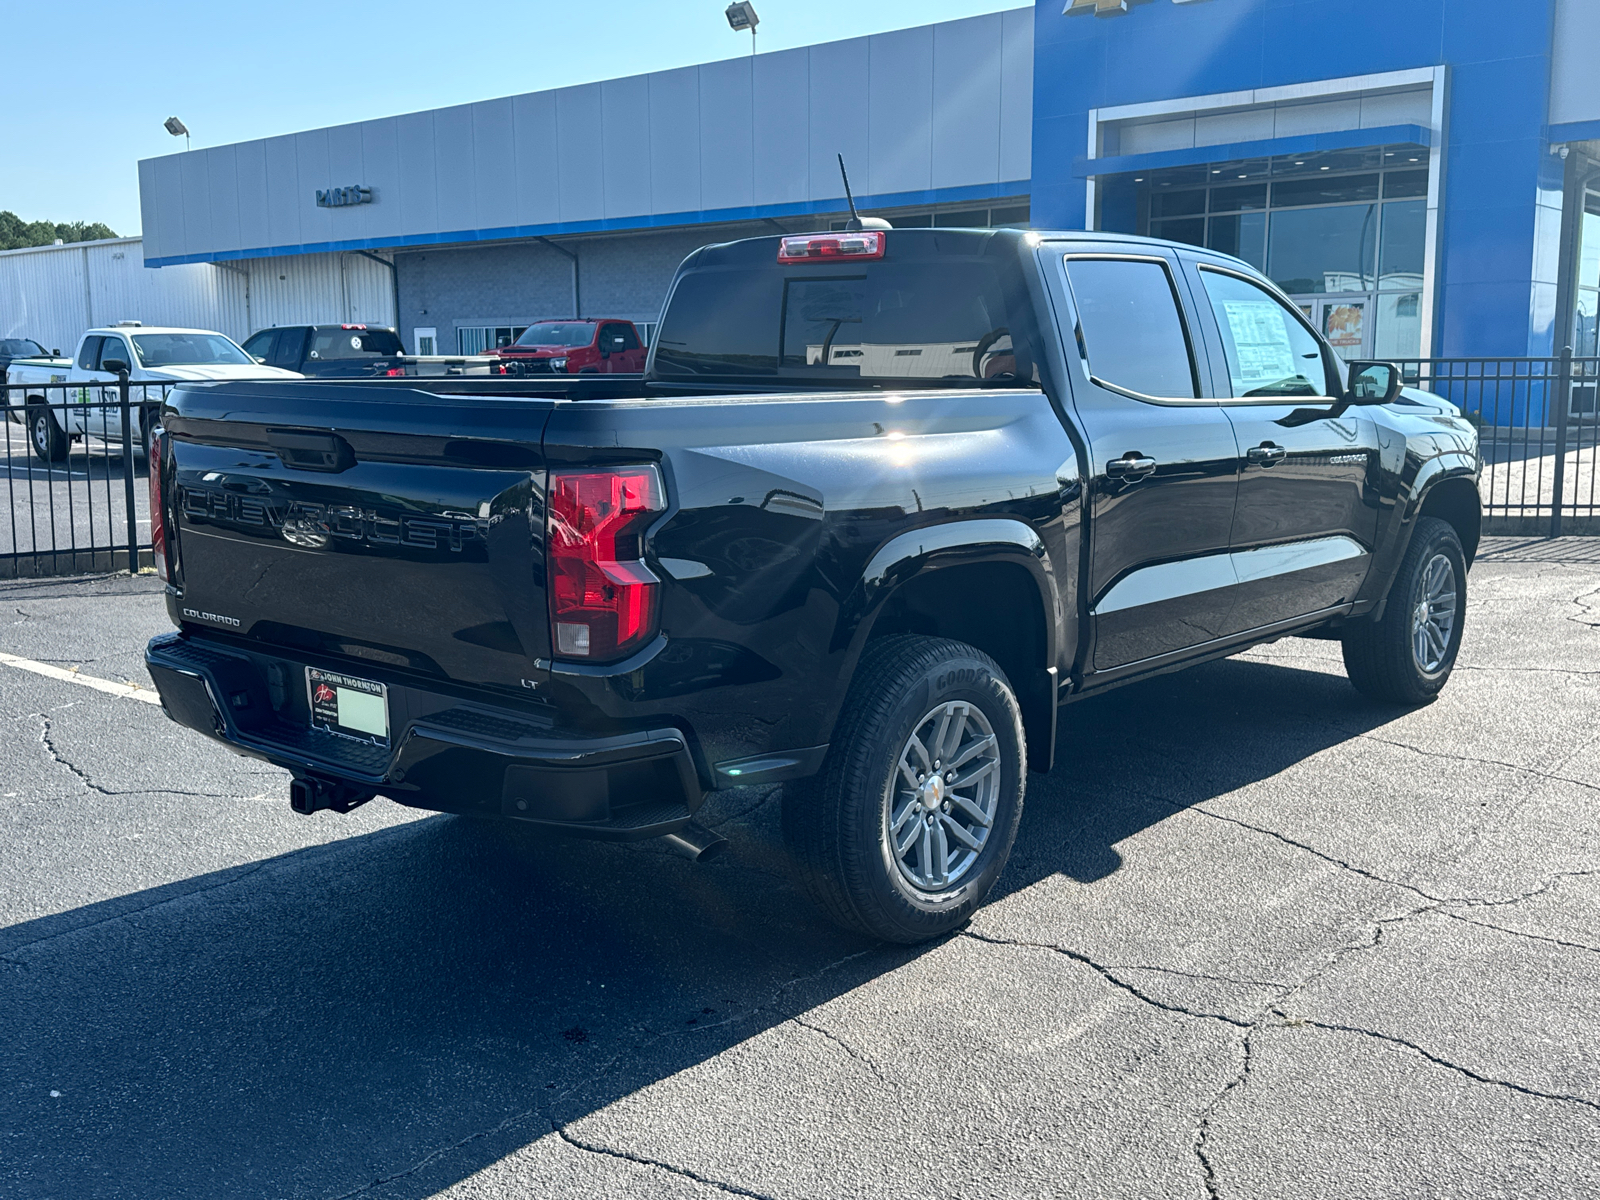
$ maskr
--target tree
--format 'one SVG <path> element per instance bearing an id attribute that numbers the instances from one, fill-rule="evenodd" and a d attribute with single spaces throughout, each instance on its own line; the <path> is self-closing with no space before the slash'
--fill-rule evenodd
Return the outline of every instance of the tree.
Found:
<path id="1" fill-rule="evenodd" d="M 53 223 L 46 221 L 25 222 L 10 210 L 0 210 L 0 250 L 6 250 L 53 244 L 57 239 L 69 243 L 115 238 L 117 234 L 102 222 L 77 222 Z"/>

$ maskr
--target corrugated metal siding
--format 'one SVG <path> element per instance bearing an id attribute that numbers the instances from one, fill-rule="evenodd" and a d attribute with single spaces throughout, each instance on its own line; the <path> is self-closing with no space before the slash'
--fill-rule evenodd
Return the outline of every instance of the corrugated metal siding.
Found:
<path id="1" fill-rule="evenodd" d="M 270 326 L 309 323 L 360 323 L 389 326 L 395 325 L 393 287 L 389 268 L 353 252 L 240 260 L 235 265 L 249 272 L 250 320 L 252 331 Z"/>
<path id="2" fill-rule="evenodd" d="M 389 268 L 357 254 L 337 253 L 145 269 L 141 239 L 118 240 L 0 252 L 0 336 L 24 336 L 70 353 L 86 329 L 121 321 L 218 330 L 240 342 L 255 330 L 274 324 L 346 322 L 393 326 L 396 320 Z"/>

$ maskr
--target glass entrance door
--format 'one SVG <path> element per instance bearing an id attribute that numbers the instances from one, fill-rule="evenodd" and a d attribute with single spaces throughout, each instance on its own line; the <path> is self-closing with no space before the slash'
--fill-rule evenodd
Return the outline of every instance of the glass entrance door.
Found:
<path id="1" fill-rule="evenodd" d="M 1298 298 L 1302 311 L 1306 311 L 1333 349 L 1347 362 L 1371 357 L 1374 305 L 1371 293 L 1351 293 L 1336 295 Z"/>

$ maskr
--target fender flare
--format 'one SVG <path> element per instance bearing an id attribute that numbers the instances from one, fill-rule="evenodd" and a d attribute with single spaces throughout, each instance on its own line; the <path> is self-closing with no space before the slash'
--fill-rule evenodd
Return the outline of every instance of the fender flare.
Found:
<path id="1" fill-rule="evenodd" d="M 1478 456 L 1468 451 L 1449 450 L 1419 462 L 1415 474 L 1409 478 L 1396 506 L 1392 538 L 1383 549 L 1360 599 L 1372 600 L 1371 618 L 1381 620 L 1395 574 L 1413 536 L 1418 516 L 1430 492 L 1442 482 L 1465 478 L 1476 486 L 1481 471 Z"/>
<path id="2" fill-rule="evenodd" d="M 1056 668 L 1062 624 L 1062 600 L 1048 548 L 1033 527 L 1017 517 L 983 517 L 924 526 L 892 537 L 874 553 L 840 609 L 833 647 L 847 651 L 825 724 L 833 728 L 861 656 L 888 601 L 906 584 L 948 567 L 989 563 L 1022 567 L 1034 582 L 1044 628 L 1040 631 L 1044 657 L 1025 678 L 1012 679 L 1028 727 L 1030 769 L 1047 770 L 1053 758 L 1056 709 Z"/>

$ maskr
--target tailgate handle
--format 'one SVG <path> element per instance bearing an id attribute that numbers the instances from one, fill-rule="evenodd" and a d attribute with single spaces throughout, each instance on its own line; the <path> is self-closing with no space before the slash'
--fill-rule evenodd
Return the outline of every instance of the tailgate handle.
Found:
<path id="1" fill-rule="evenodd" d="M 289 430 L 269 429 L 267 433 L 268 443 L 288 468 L 334 473 L 341 472 L 355 465 L 356 460 L 353 449 L 347 441 L 337 435 Z"/>

